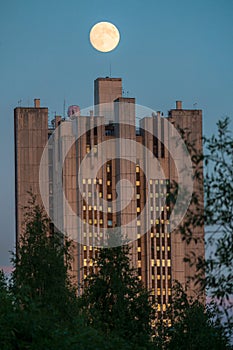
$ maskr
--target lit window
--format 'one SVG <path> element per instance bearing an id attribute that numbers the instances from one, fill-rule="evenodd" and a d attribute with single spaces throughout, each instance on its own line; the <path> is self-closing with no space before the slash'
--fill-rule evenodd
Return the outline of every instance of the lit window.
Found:
<path id="1" fill-rule="evenodd" d="M 89 224 L 92 224 L 92 219 L 89 219 Z"/>
<path id="2" fill-rule="evenodd" d="M 152 218 L 150 221 L 150 223 L 153 225 L 154 222 Z"/>
<path id="3" fill-rule="evenodd" d="M 102 184 L 102 179 L 100 179 L 98 180 L 99 184 Z"/>
<path id="4" fill-rule="evenodd" d="M 159 287 L 157 290 L 157 295 L 160 295 L 161 293 L 161 291 Z"/>
<path id="5" fill-rule="evenodd" d="M 96 184 L 97 180 L 96 182 L 96 177 L 93 181 L 94 184 Z"/>
<path id="6" fill-rule="evenodd" d="M 83 209 L 85 212 L 86 208 L 86 205 L 83 205 Z"/>
<path id="7" fill-rule="evenodd" d="M 102 206 L 99 206 L 99 210 L 102 211 Z"/>
<path id="8" fill-rule="evenodd" d="M 97 222 L 97 219 L 94 219 L 94 223 L 96 226 Z"/>
<path id="9" fill-rule="evenodd" d="M 166 311 L 166 304 L 163 304 L 163 311 Z"/>
<path id="10" fill-rule="evenodd" d="M 85 252 L 87 250 L 87 246 L 85 244 L 83 249 L 84 249 Z"/>
<path id="11" fill-rule="evenodd" d="M 162 266 L 165 267 L 165 259 L 162 259 Z"/>
<path id="12" fill-rule="evenodd" d="M 150 193 L 150 198 L 153 198 L 154 196 L 154 194 L 152 193 Z"/>
<path id="13" fill-rule="evenodd" d="M 160 280 L 161 278 L 161 276 L 159 275 L 157 275 L 157 279 Z"/>
<path id="14" fill-rule="evenodd" d="M 112 198 L 112 194 L 107 194 L 107 199 L 111 199 Z"/>
<path id="15" fill-rule="evenodd" d="M 166 220 L 166 224 L 169 224 L 169 220 Z"/>
<path id="16" fill-rule="evenodd" d="M 89 153 L 90 151 L 90 145 L 86 145 L 86 153 Z"/>
<path id="17" fill-rule="evenodd" d="M 157 309 L 160 313 L 161 309 L 161 305 L 159 303 L 157 306 Z"/>
<path id="18" fill-rule="evenodd" d="M 156 263 L 159 268 L 160 266 L 160 259 L 157 259 L 157 263 Z"/>
<path id="19" fill-rule="evenodd" d="M 93 266 L 93 261 L 94 260 L 90 259 L 89 264 L 89 266 Z"/>
<path id="20" fill-rule="evenodd" d="M 137 234 L 137 239 L 138 239 L 142 236 L 140 234 Z"/>
<path id="21" fill-rule="evenodd" d="M 138 164 L 136 167 L 136 173 L 139 173 L 140 172 L 140 168 Z"/>
<path id="22" fill-rule="evenodd" d="M 92 193 L 90 192 L 88 192 L 88 197 L 92 197 Z"/>
<path id="23" fill-rule="evenodd" d="M 156 279 L 155 278 L 154 274 L 153 276 L 152 274 L 152 280 Z"/>
<path id="24" fill-rule="evenodd" d="M 159 232 L 156 232 L 156 236 L 158 239 L 160 235 Z"/>
<path id="25" fill-rule="evenodd" d="M 171 288 L 168 288 L 168 295 L 171 295 Z"/>
<path id="26" fill-rule="evenodd" d="M 165 249 L 164 245 L 163 247 L 162 245 L 162 251 L 166 250 Z"/>
<path id="27" fill-rule="evenodd" d="M 141 260 L 138 260 L 137 263 L 137 267 L 140 268 L 141 268 Z"/>
<path id="28" fill-rule="evenodd" d="M 159 220 L 157 218 L 155 222 L 157 224 L 159 224 Z"/>
<path id="29" fill-rule="evenodd" d="M 138 199 L 140 199 L 140 194 L 137 194 L 136 197 Z"/>
<path id="30" fill-rule="evenodd" d="M 95 205 L 94 208 L 95 212 L 97 209 L 97 207 Z"/>
<path id="31" fill-rule="evenodd" d="M 110 186 L 111 185 L 111 181 L 109 179 L 107 182 L 107 186 Z"/>
<path id="32" fill-rule="evenodd" d="M 160 184 L 163 184 L 163 180 L 160 180 Z"/>
<path id="33" fill-rule="evenodd" d="M 137 212 L 140 212 L 140 207 L 137 207 Z"/>
<path id="34" fill-rule="evenodd" d="M 139 220 L 137 220 L 137 226 L 141 226 L 141 221 Z"/>
<path id="35" fill-rule="evenodd" d="M 92 206 L 90 204 L 88 207 L 88 210 L 92 210 Z"/>
<path id="36" fill-rule="evenodd" d="M 163 289 L 163 295 L 167 294 L 166 293 L 165 289 Z"/>
<path id="37" fill-rule="evenodd" d="M 111 165 L 107 164 L 107 171 L 109 174 L 110 170 L 110 166 Z"/>
<path id="38" fill-rule="evenodd" d="M 167 261 L 167 266 L 170 267 L 171 265 L 171 260 L 169 258 Z"/>
<path id="39" fill-rule="evenodd" d="M 158 193 L 157 194 L 156 192 L 155 197 L 158 198 Z"/>
<path id="40" fill-rule="evenodd" d="M 151 178 L 149 182 L 151 183 L 149 184 L 153 184 L 153 180 Z"/>
<path id="41" fill-rule="evenodd" d="M 99 197 L 102 198 L 102 192 L 99 192 Z"/>
<path id="42" fill-rule="evenodd" d="M 154 259 L 151 259 L 151 266 L 154 266 Z"/>
<path id="43" fill-rule="evenodd" d="M 86 184 L 86 179 L 83 179 L 82 182 L 84 184 Z"/>
<path id="44" fill-rule="evenodd" d="M 141 275 L 140 276 L 139 274 L 138 279 L 141 280 Z"/>
<path id="45" fill-rule="evenodd" d="M 171 247 L 169 246 L 168 245 L 167 250 L 170 251 Z"/>
<path id="46" fill-rule="evenodd" d="M 89 232 L 89 237 L 92 237 L 92 232 Z"/>
<path id="47" fill-rule="evenodd" d="M 136 186 L 140 186 L 140 181 L 136 181 Z"/>
<path id="48" fill-rule="evenodd" d="M 103 219 L 100 219 L 99 222 L 101 224 L 103 224 Z"/>
<path id="49" fill-rule="evenodd" d="M 171 275 L 168 275 L 168 280 L 172 279 L 171 278 Z"/>
<path id="50" fill-rule="evenodd" d="M 111 213 L 112 212 L 112 208 L 110 207 L 108 207 L 108 212 Z"/>
<path id="51" fill-rule="evenodd" d="M 91 179 L 88 179 L 88 184 L 91 184 L 92 183 Z"/>
<path id="52" fill-rule="evenodd" d="M 139 252 L 141 252 L 141 247 L 138 247 L 137 250 Z"/>
<path id="53" fill-rule="evenodd" d="M 156 248 L 158 252 L 160 249 L 160 247 L 158 246 Z"/>
<path id="54" fill-rule="evenodd" d="M 84 266 L 87 266 L 87 259 L 84 259 Z"/>
<path id="55" fill-rule="evenodd" d="M 100 237 L 103 237 L 103 232 L 100 232 Z"/>
<path id="56" fill-rule="evenodd" d="M 151 233 L 151 238 L 155 237 L 154 236 L 154 233 L 152 231 Z"/>
<path id="57" fill-rule="evenodd" d="M 158 180 L 155 180 L 155 184 L 158 184 Z"/>
<path id="58" fill-rule="evenodd" d="M 90 245 L 89 250 L 92 251 L 92 246 L 91 247 Z"/>

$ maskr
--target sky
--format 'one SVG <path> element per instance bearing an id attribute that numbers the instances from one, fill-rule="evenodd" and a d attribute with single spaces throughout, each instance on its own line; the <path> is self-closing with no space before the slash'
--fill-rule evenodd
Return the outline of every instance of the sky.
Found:
<path id="1" fill-rule="evenodd" d="M 166 115 L 168 110 L 175 107 L 175 100 L 182 100 L 184 109 L 195 108 L 203 110 L 203 119 L 204 135 L 210 135 L 216 131 L 216 121 L 227 115 L 232 118 L 233 114 L 233 0 L 145 0 L 117 0 L 84 0 L 14 0 L 8 1 L 0 0 L 0 170 L 0 266 L 10 266 L 10 251 L 15 247 L 14 197 L 14 125 L 13 121 L 14 109 L 20 102 L 22 107 L 33 106 L 33 98 L 40 98 L 42 106 L 49 108 L 50 119 L 55 114 L 63 115 L 65 99 L 66 110 L 70 104 L 77 104 L 84 108 L 93 104 L 93 81 L 98 77 L 110 76 L 110 64 L 112 77 L 122 77 L 124 90 L 128 92 L 128 97 L 136 97 L 136 103 L 161 111 Z M 99 21 L 109 21 L 116 25 L 121 35 L 121 42 L 114 51 L 107 53 L 100 53 L 93 48 L 88 40 L 91 27 Z"/>

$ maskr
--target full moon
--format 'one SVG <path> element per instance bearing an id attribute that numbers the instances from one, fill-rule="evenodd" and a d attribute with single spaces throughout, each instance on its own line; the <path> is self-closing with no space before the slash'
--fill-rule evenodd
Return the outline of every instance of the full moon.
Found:
<path id="1" fill-rule="evenodd" d="M 120 40 L 120 34 L 116 26 L 109 22 L 99 22 L 93 26 L 90 32 L 90 41 L 93 47 L 97 50 L 103 52 L 107 52 L 111 51 L 116 48 Z"/>

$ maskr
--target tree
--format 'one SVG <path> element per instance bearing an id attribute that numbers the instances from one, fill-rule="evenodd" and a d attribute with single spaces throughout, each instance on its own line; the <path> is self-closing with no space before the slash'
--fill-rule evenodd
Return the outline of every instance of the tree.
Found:
<path id="1" fill-rule="evenodd" d="M 217 122 L 218 134 L 208 138 L 204 137 L 205 154 L 197 152 L 191 145 L 187 147 L 192 149 L 192 159 L 195 163 L 196 167 L 195 178 L 202 182 L 202 161 L 205 165 L 204 174 L 204 203 L 205 209 L 203 214 L 202 209 L 202 199 L 194 192 L 191 203 L 194 204 L 195 211 L 192 206 L 190 206 L 184 221 L 180 228 L 184 240 L 189 244 L 192 240 L 196 240 L 193 234 L 192 227 L 198 227 L 205 224 L 205 239 L 207 256 L 204 260 L 193 252 L 184 260 L 191 265 L 196 265 L 196 275 L 191 277 L 197 285 L 198 283 L 207 294 L 210 301 L 215 303 L 215 313 L 224 326 L 225 332 L 229 338 L 232 336 L 233 322 L 233 251 L 233 154 L 233 136 L 230 130 L 230 119 L 226 118 Z"/>
<path id="2" fill-rule="evenodd" d="M 88 324 L 104 333 L 108 338 L 114 335 L 124 339 L 126 344 L 129 343 L 139 346 L 149 346 L 149 342 L 152 331 L 151 324 L 153 311 L 150 299 L 150 293 L 144 289 L 141 282 L 137 276 L 135 270 L 130 267 L 129 252 L 129 245 L 122 245 L 111 248 L 103 248 L 99 250 L 95 265 L 98 269 L 97 274 L 93 273 L 88 276 L 84 282 L 85 284 L 84 292 L 81 298 L 81 306 L 88 320 Z"/>
<path id="3" fill-rule="evenodd" d="M 49 222 L 41 206 L 36 203 L 36 197 L 32 195 L 26 208 L 25 221 L 25 228 L 21 235 L 17 246 L 17 250 L 12 259 L 14 267 L 12 282 L 12 290 L 19 303 L 26 307 L 27 303 L 35 302 L 41 310 L 42 307 L 50 314 L 62 313 L 63 319 L 68 319 L 73 309 L 72 300 L 75 301 L 75 293 L 68 272 L 70 264 L 70 255 L 69 251 L 71 243 L 68 239 L 55 230 L 51 230 Z"/>
<path id="4" fill-rule="evenodd" d="M 161 319 L 158 328 L 158 333 L 156 341 L 157 345 L 162 349 L 171 350 L 219 350 L 228 349 L 228 342 L 223 327 L 219 321 L 215 316 L 215 305 L 213 304 L 207 306 L 192 297 L 188 297 L 181 285 L 177 282 L 173 288 L 172 302 L 170 306 L 167 310 L 164 316 L 165 322 Z"/>

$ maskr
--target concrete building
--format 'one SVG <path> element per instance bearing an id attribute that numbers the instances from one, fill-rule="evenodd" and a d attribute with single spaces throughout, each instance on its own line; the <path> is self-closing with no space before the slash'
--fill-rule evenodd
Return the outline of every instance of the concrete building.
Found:
<path id="1" fill-rule="evenodd" d="M 47 212 L 64 232 L 76 232 L 77 236 L 74 240 L 72 273 L 78 283 L 93 269 L 93 262 L 97 247 L 105 241 L 104 229 L 127 227 L 126 233 L 131 241 L 132 253 L 131 258 L 132 266 L 138 269 L 138 274 L 145 285 L 157 298 L 160 311 L 165 310 L 170 301 L 173 280 L 178 280 L 184 285 L 195 272 L 195 268 L 184 263 L 184 257 L 193 251 L 199 256 L 204 257 L 204 227 L 192 228 L 194 236 L 198 239 L 196 244 L 188 244 L 183 241 L 178 228 L 170 233 L 170 218 L 173 208 L 168 198 L 172 183 L 178 179 L 177 167 L 167 144 L 171 137 L 167 120 L 176 127 L 184 128 L 186 138 L 200 151 L 202 147 L 202 110 L 182 110 L 182 103 L 177 101 L 176 108 L 169 111 L 167 118 L 161 117 L 159 112 L 142 118 L 136 123 L 135 99 L 122 97 L 122 80 L 118 78 L 97 78 L 94 83 L 94 110 L 87 116 L 80 115 L 80 109 L 71 107 L 69 119 L 64 120 L 56 115 L 52 127 L 48 127 L 48 108 L 40 108 L 40 101 L 35 99 L 34 108 L 15 108 L 15 149 L 16 213 L 16 236 L 18 241 L 23 231 L 23 208 L 27 203 L 28 191 L 32 190 L 41 203 L 41 198 L 39 186 L 39 170 L 42 153 L 48 140 L 56 128 L 55 147 L 48 147 L 48 166 L 45 184 L 47 189 Z M 74 222 L 67 212 L 62 195 L 55 178 L 59 165 L 62 166 L 62 180 L 65 196 L 74 213 L 81 219 L 78 224 Z M 95 159 L 100 159 L 103 155 L 97 147 L 107 141 L 109 146 L 104 150 L 104 158 L 94 177 L 88 177 L 86 170 L 80 175 L 81 164 L 85 158 L 85 169 L 96 166 Z M 162 179 L 156 172 L 148 179 L 144 173 L 151 167 L 151 162 L 144 153 L 145 149 L 149 150 L 153 158 L 159 161 L 164 175 Z M 133 192 L 129 203 L 123 203 L 124 194 L 127 189 L 125 183 L 118 185 L 124 179 L 133 184 Z M 202 200 L 203 187 L 194 179 L 194 189 Z M 197 287 L 190 285 L 189 294 L 194 293 Z M 144 216 L 138 218 L 146 206 Z M 119 143 L 117 139 L 128 140 Z M 99 202 L 105 199 L 104 205 Z M 129 150 L 131 144 L 134 149 Z M 198 206 L 202 209 L 202 202 Z M 62 157 L 67 151 L 66 157 Z"/>

